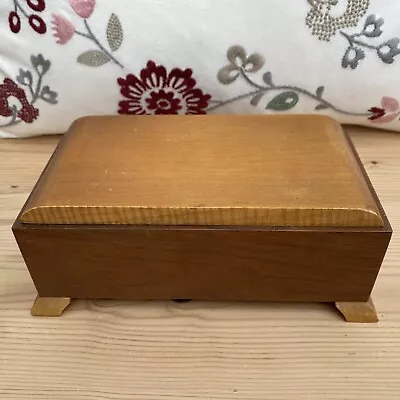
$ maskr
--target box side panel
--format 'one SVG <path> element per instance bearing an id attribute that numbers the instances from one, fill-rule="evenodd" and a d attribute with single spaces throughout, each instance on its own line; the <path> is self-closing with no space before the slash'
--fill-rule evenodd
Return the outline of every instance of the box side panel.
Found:
<path id="1" fill-rule="evenodd" d="M 390 239 L 390 232 L 380 231 L 289 231 L 275 230 L 194 229 L 111 227 L 53 227 L 39 226 L 27 228 L 19 224 L 15 229 L 16 238 L 40 296 L 86 298 L 158 299 L 185 298 L 211 300 L 263 301 L 364 301 L 370 295 Z"/>

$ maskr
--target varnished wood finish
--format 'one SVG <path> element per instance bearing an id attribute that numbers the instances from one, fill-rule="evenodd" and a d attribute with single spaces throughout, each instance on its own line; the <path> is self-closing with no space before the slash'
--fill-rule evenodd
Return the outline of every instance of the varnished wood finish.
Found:
<path id="1" fill-rule="evenodd" d="M 42 297 L 38 296 L 37 297 L 32 307 L 31 312 L 32 316 L 57 317 L 61 316 L 65 309 L 67 308 L 71 301 L 71 298 Z"/>
<path id="2" fill-rule="evenodd" d="M 375 213 L 382 222 L 383 227 L 302 227 L 222 226 L 210 226 L 86 224 L 25 224 L 26 211 L 48 192 L 54 195 L 65 185 L 71 189 L 67 198 L 75 204 L 88 196 L 73 189 L 75 180 L 67 164 L 80 165 L 81 155 L 66 151 L 75 136 L 79 140 L 86 135 L 94 138 L 92 118 L 83 120 L 83 126 L 88 125 L 87 132 L 81 127 L 78 135 L 73 133 L 61 143 L 60 151 L 56 153 L 14 226 L 15 235 L 40 296 L 45 297 L 150 299 L 165 299 L 184 298 L 208 300 L 275 301 L 367 301 L 372 289 L 391 236 L 391 228 L 376 196 L 351 146 L 336 125 L 323 118 L 310 123 L 310 117 L 282 119 L 294 130 L 293 122 L 315 128 L 319 125 L 331 134 L 324 141 L 335 161 L 337 153 L 345 156 L 346 163 L 338 175 L 350 184 L 346 176 L 357 176 L 357 180 L 351 183 L 366 192 L 361 198 L 374 205 Z M 279 117 L 268 119 L 255 116 L 255 121 L 270 121 L 275 130 L 270 132 L 271 136 L 285 136 L 279 129 Z M 354 201 L 354 196 L 347 200 L 344 192 L 335 199 L 345 208 Z M 109 138 L 114 119 L 104 118 L 104 125 L 112 124 L 99 136 Z M 146 118 L 136 120 L 143 121 L 145 126 L 159 127 L 159 119 Z M 111 169 L 124 167 L 124 156 L 117 162 L 114 154 Z M 138 177 L 149 176 L 138 162 Z M 119 185 L 111 199 L 117 199 L 117 193 L 125 193 Z M 87 150 L 88 142 L 71 148 Z M 100 157 L 107 142 L 104 142 L 96 155 Z M 297 158 L 307 164 L 307 158 L 301 153 Z M 192 119 L 178 119 L 174 121 L 185 121 L 190 127 Z M 362 193 L 349 186 L 348 193 Z M 288 176 L 294 175 L 293 166 L 288 168 Z M 293 157 L 298 153 L 289 144 Z M 282 162 L 278 172 L 286 168 Z M 161 143 L 156 134 L 154 143 Z M 292 134 L 287 127 L 284 134 Z M 101 196 L 98 204 L 105 204 Z M 208 121 L 204 126 L 215 126 Z M 309 132 L 303 127 L 298 132 Z M 172 132 L 171 125 L 165 132 Z M 266 197 L 274 200 L 274 194 Z M 254 121 L 246 116 L 245 121 Z M 67 199 L 65 191 L 63 200 Z"/>
<path id="3" fill-rule="evenodd" d="M 347 322 L 358 323 L 375 323 L 379 321 L 378 316 L 375 307 L 371 298 L 370 298 L 365 302 L 336 302 L 336 308 L 342 313 L 344 317 Z"/>
<path id="4" fill-rule="evenodd" d="M 139 116 L 118 116 L 114 117 L 92 117 L 80 119 L 66 136 L 30 199 L 20 219 L 27 223 L 66 224 L 131 224 L 190 225 L 375 227 L 383 225 L 383 221 L 364 181 L 359 167 L 339 125 L 327 117 L 305 116 Z"/>
<path id="5" fill-rule="evenodd" d="M 13 228 L 19 245 L 40 296 L 51 297 L 140 299 L 166 299 L 183 298 L 209 300 L 274 301 L 366 301 L 370 295 L 390 238 L 390 228 L 348 229 L 337 230 L 311 229 L 229 227 L 225 228 L 171 227 L 60 225 L 54 226 L 23 224 L 17 222 Z"/>

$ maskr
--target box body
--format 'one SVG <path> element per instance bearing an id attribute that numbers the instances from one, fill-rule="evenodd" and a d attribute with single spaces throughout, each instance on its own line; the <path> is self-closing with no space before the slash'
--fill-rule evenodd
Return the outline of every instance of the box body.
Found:
<path id="1" fill-rule="evenodd" d="M 184 298 L 208 300 L 267 301 L 366 301 L 371 293 L 391 236 L 390 227 L 364 230 L 351 229 L 333 230 L 319 228 L 315 229 L 240 228 L 117 226 L 57 226 L 23 225 L 17 222 L 14 227 L 15 236 L 40 296 L 47 297 L 146 299 L 165 299 Z"/>
<path id="2" fill-rule="evenodd" d="M 63 139 L 13 226 L 14 233 L 39 295 L 45 297 L 140 299 L 187 299 L 241 301 L 266 301 L 365 302 L 371 293 L 391 237 L 391 227 L 373 188 L 352 145 L 339 126 L 328 119 L 303 116 L 281 117 L 232 117 L 220 116 L 189 119 L 167 117 L 164 125 L 157 119 L 117 120 L 111 117 L 85 120 Z M 115 145 L 113 127 L 122 127 L 125 142 Z M 353 216 L 341 227 L 342 210 Z M 338 218 L 328 227 L 320 222 L 330 220 L 330 211 Z M 176 221 L 178 224 L 154 224 L 154 221 Z M 302 142 L 300 134 L 308 138 L 313 147 Z M 265 226 L 276 218 L 282 225 Z M 246 137 L 252 137 L 253 142 L 240 146 Z M 219 210 L 224 212 L 224 218 L 213 218 Z M 312 148 L 325 152 L 323 156 L 311 152 Z M 253 214 L 247 212 L 248 202 L 252 202 Z M 303 218 L 306 208 L 314 218 Z M 145 134 L 155 131 L 154 142 Z M 174 186 L 175 176 L 179 177 L 179 190 Z M 143 213 L 144 205 L 155 214 Z M 97 154 L 102 154 L 101 163 L 97 163 Z M 266 173 L 272 182 L 263 182 Z M 197 170 L 201 164 L 208 173 Z M 135 158 L 130 155 L 136 147 Z M 197 224 L 189 224 L 193 217 Z M 208 191 L 208 181 L 213 189 Z M 203 139 L 205 129 L 208 137 Z"/>

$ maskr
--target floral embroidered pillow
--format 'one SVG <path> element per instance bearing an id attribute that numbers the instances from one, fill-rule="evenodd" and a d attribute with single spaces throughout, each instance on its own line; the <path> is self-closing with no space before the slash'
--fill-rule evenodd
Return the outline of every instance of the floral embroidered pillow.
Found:
<path id="1" fill-rule="evenodd" d="M 279 113 L 306 113 L 327 114 L 342 122 L 400 130 L 400 2 L 395 0 L 298 0 L 295 7 L 289 7 L 283 0 L 161 0 L 156 2 L 152 0 L 3 0 L 0 4 L 1 55 L 0 60 L 0 137 L 19 137 L 64 132 L 75 119 L 85 115 L 108 114 L 181 114 L 236 113 L 264 114 Z"/>

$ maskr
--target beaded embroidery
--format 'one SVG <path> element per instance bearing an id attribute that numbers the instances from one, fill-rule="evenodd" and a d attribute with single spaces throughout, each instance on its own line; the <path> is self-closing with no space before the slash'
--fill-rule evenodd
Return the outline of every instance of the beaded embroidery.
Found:
<path id="1" fill-rule="evenodd" d="M 312 30 L 312 34 L 317 36 L 321 40 L 328 41 L 335 35 L 338 30 L 357 26 L 358 22 L 366 13 L 370 4 L 370 0 L 347 0 L 346 8 L 343 14 L 339 16 L 335 16 L 331 15 L 331 11 L 338 5 L 339 0 L 307 0 L 311 6 L 311 9 L 308 13 L 306 19 L 306 25 Z"/>

